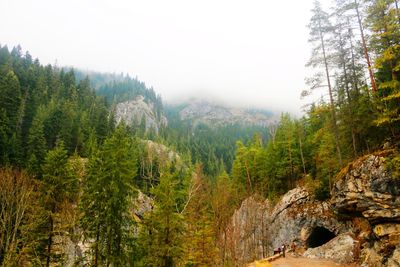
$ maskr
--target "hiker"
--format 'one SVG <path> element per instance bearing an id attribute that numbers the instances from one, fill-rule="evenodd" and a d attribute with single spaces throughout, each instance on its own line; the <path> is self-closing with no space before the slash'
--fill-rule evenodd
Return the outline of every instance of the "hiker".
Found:
<path id="1" fill-rule="evenodd" d="M 285 257 L 285 244 L 283 244 L 281 248 L 282 252 L 282 256 Z"/>
<path id="2" fill-rule="evenodd" d="M 296 249 L 296 245 L 294 241 L 292 241 L 291 248 L 291 249 L 294 253 Z"/>

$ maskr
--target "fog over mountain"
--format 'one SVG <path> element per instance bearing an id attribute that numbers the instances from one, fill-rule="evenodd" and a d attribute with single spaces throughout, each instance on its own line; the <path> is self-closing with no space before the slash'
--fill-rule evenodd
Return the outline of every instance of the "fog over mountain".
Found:
<path id="1" fill-rule="evenodd" d="M 4 11 L 0 19 L 2 29 L 0 33 L 0 43 L 10 47 L 19 44 L 33 55 L 38 57 L 44 64 L 57 62 L 58 66 L 74 66 L 78 68 L 105 72 L 128 73 L 133 76 L 137 76 L 149 86 L 153 87 L 166 101 L 178 101 L 188 97 L 214 98 L 235 106 L 264 108 L 289 111 L 297 114 L 304 103 L 298 98 L 304 86 L 304 66 L 311 50 L 307 42 L 308 31 L 307 26 L 313 1 L 227 1 L 182 1 L 178 0 L 166 1 L 81 1 L 75 0 L 63 2 L 46 0 L 42 1 L 1 0 L 0 8 Z"/>

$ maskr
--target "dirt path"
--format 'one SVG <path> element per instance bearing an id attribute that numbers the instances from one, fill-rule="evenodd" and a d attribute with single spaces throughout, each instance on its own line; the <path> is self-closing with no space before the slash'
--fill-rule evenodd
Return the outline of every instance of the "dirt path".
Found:
<path id="1" fill-rule="evenodd" d="M 316 259 L 311 259 L 299 257 L 295 257 L 288 255 L 287 254 L 286 258 L 280 258 L 270 263 L 274 267 L 356 267 L 360 266 L 356 264 L 338 264 L 334 262 L 326 260 Z"/>

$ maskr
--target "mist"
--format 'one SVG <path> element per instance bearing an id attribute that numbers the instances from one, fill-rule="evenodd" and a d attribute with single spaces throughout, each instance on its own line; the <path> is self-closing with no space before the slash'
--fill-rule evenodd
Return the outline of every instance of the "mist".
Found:
<path id="1" fill-rule="evenodd" d="M 166 102 L 175 103 L 193 97 L 215 100 L 232 106 L 261 108 L 276 111 L 287 111 L 298 114 L 305 102 L 300 99 L 300 92 L 304 89 L 305 65 L 311 50 L 307 42 L 308 34 L 307 25 L 313 0 L 301 1 L 210 1 L 175 1 L 81 1 L 75 0 L 64 2 L 46 0 L 42 1 L 0 0 L 0 6 L 3 14 L 0 18 L 2 29 L 0 33 L 0 43 L 11 47 L 19 44 L 32 55 L 44 64 L 53 64 L 103 72 L 127 73 L 132 76 L 136 76 L 154 89 Z"/>

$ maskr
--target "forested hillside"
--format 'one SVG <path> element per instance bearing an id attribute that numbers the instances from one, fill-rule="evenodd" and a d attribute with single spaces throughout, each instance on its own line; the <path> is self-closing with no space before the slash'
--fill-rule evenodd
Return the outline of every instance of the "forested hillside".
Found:
<path id="1" fill-rule="evenodd" d="M 234 211 L 246 197 L 253 195 L 275 201 L 291 188 L 305 184 L 318 199 L 328 199 L 335 176 L 348 163 L 361 156 L 386 147 L 399 150 L 400 138 L 400 15 L 397 1 L 381 0 L 356 1 L 338 0 L 328 14 L 316 0 L 309 26 L 310 41 L 314 48 L 308 66 L 314 75 L 306 78 L 309 86 L 302 94 L 303 99 L 311 102 L 309 95 L 323 94 L 319 100 L 308 105 L 300 119 L 283 112 L 279 121 L 266 126 L 230 124 L 216 126 L 180 119 L 179 108 L 164 108 L 161 97 L 138 80 L 127 76 L 88 75 L 49 65 L 45 66 L 19 47 L 0 46 L 0 266 L 235 266 L 236 259 L 227 253 L 227 227 Z M 122 119 L 117 125 L 115 118 L 115 105 L 142 95 L 145 103 L 152 103 L 157 116 L 166 115 L 169 124 L 156 132 L 147 131 L 144 123 L 132 125 Z M 390 164 L 393 170 L 400 168 L 397 154 Z"/>

